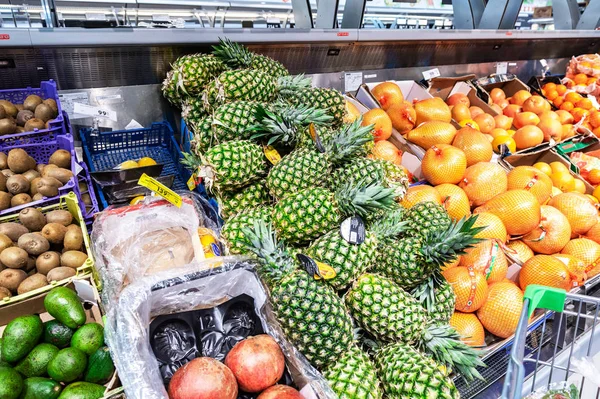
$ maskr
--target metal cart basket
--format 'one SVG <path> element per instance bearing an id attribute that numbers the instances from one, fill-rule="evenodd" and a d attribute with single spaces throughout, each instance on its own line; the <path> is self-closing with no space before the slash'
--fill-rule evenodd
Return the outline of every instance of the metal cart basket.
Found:
<path id="1" fill-rule="evenodd" d="M 581 375 L 574 367 L 573 359 L 591 358 L 600 353 L 600 325 L 599 313 L 600 298 L 570 293 L 559 289 L 536 285 L 527 286 L 524 297 L 524 304 L 515 337 L 502 394 L 503 399 L 523 398 L 541 389 L 554 389 L 556 383 L 567 381 L 567 387 L 575 386 L 581 399 L 600 398 L 600 389 L 597 384 Z M 526 345 L 527 323 L 535 309 L 544 309 L 544 312 L 555 312 L 553 317 L 545 318 L 539 340 L 540 344 L 534 351 Z M 595 358 L 597 364 L 600 355 Z"/>

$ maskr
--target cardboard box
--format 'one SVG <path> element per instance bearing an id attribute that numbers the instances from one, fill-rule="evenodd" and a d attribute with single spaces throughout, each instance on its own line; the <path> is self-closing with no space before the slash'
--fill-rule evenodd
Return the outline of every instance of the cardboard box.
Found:
<path id="1" fill-rule="evenodd" d="M 553 10 L 552 6 L 546 6 L 544 7 L 535 7 L 534 10 L 533 14 L 533 18 L 552 18 L 553 14 Z"/>
<path id="2" fill-rule="evenodd" d="M 481 87 L 489 93 L 490 93 L 492 89 L 497 88 L 501 88 L 505 93 L 507 98 L 510 97 L 518 91 L 523 90 L 531 91 L 529 86 L 528 86 L 517 78 L 516 77 L 507 80 L 491 83 L 485 84 L 481 84 Z"/>
<path id="3" fill-rule="evenodd" d="M 428 90 L 431 95 L 441 98 L 446 101 L 448 97 L 456 93 L 461 93 L 466 94 L 470 101 L 471 105 L 479 107 L 485 112 L 493 116 L 499 115 L 488 103 L 487 103 L 478 96 L 476 90 L 469 82 L 475 78 L 475 75 L 467 75 L 462 77 L 450 78 L 434 78 L 431 82 Z"/>
<path id="4" fill-rule="evenodd" d="M 579 166 L 571 160 L 570 155 L 571 153 L 576 152 L 588 153 L 594 151 L 600 151 L 600 139 L 591 133 L 588 133 L 565 140 L 553 148 L 553 151 L 567 162 L 571 174 L 584 181 L 586 188 L 586 194 L 592 194 L 595 188 L 588 181 L 581 177 Z"/>

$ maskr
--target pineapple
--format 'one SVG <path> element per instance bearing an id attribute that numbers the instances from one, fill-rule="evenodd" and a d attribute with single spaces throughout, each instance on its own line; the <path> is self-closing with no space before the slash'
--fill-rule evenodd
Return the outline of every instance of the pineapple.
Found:
<path id="1" fill-rule="evenodd" d="M 198 175 L 203 178 L 207 189 L 212 192 L 221 194 L 237 190 L 253 182 L 266 174 L 267 170 L 267 166 L 262 146 L 246 140 L 228 142 L 214 146 L 200 156 L 196 156 L 188 153 L 184 154 L 185 159 L 183 163 L 187 166 L 193 169 L 198 169 Z"/>
<path id="2" fill-rule="evenodd" d="M 219 211 L 221 212 L 221 216 L 226 219 L 239 212 L 265 205 L 269 205 L 272 200 L 266 187 L 264 180 L 260 180 L 240 190 L 240 191 L 229 193 L 217 198 L 219 205 Z"/>
<path id="3" fill-rule="evenodd" d="M 450 217 L 442 206 L 433 202 L 426 201 L 416 204 L 407 211 L 405 215 L 405 220 L 409 222 L 408 229 L 413 231 L 419 236 L 423 236 L 432 232 L 437 232 L 447 229 L 451 223 L 451 219 Z"/>
<path id="4" fill-rule="evenodd" d="M 343 301 L 330 286 L 321 280 L 316 280 L 305 271 L 298 268 L 297 262 L 276 239 L 270 226 L 261 221 L 256 221 L 253 228 L 243 228 L 246 248 L 258 256 L 260 263 L 258 270 L 269 288 L 274 310 L 285 334 L 316 368 L 323 368 L 334 362 L 346 351 L 353 341 L 353 331 L 352 320 L 344 305 Z"/>
<path id="5" fill-rule="evenodd" d="M 301 244 L 316 238 L 324 233 L 337 227 L 345 216 L 356 215 L 363 217 L 378 209 L 391 209 L 394 203 L 393 190 L 377 185 L 369 185 L 355 184 L 343 186 L 335 192 L 322 188 L 310 188 L 285 196 L 276 204 L 274 212 L 274 224 L 280 237 L 290 244 Z"/>
<path id="6" fill-rule="evenodd" d="M 327 111 L 328 115 L 333 116 L 333 125 L 340 125 L 343 121 L 345 113 L 345 101 L 342 93 L 334 89 L 324 88 L 299 88 L 301 89 L 289 90 L 281 90 L 283 95 L 291 104 L 296 106 L 301 105 L 311 106 L 319 109 L 323 109 Z"/>
<path id="7" fill-rule="evenodd" d="M 165 80 L 163 81 L 161 89 L 164 97 L 168 100 L 170 104 L 178 108 L 182 108 L 182 96 L 178 93 L 177 88 L 177 83 L 175 79 L 175 75 L 174 71 L 169 71 L 166 76 Z"/>
<path id="8" fill-rule="evenodd" d="M 453 261 L 467 249 L 481 240 L 474 237 L 482 228 L 472 228 L 477 217 L 473 216 L 450 224 L 445 230 L 432 231 L 423 238 L 407 237 L 398 240 L 386 239 L 378 249 L 378 255 L 373 270 L 392 279 L 404 289 L 411 289 L 429 279 L 432 273 L 439 270 L 445 263 Z M 405 220 L 408 224 L 406 231 L 413 233 L 414 230 L 409 229 L 414 226 L 411 218 L 405 216 Z M 409 213 L 414 207 L 404 213 Z"/>
<path id="9" fill-rule="evenodd" d="M 253 226 L 256 220 L 261 220 L 267 223 L 271 221 L 272 208 L 263 205 L 262 207 L 248 208 L 232 216 L 230 216 L 221 229 L 221 237 L 225 243 L 228 254 L 240 254 L 245 252 L 244 241 L 244 236 L 243 229 Z"/>
<path id="10" fill-rule="evenodd" d="M 187 123 L 188 129 L 192 132 L 193 136 L 191 143 L 191 148 L 193 153 L 197 155 L 201 154 L 205 152 L 210 148 L 216 144 L 212 131 L 211 117 L 205 116 L 194 122 Z"/>
<path id="11" fill-rule="evenodd" d="M 391 280 L 382 276 L 371 274 L 365 274 L 359 277 L 345 296 L 346 302 L 352 314 L 362 327 L 383 342 L 400 342 L 420 348 L 432 356 L 435 360 L 460 372 L 467 378 L 480 377 L 475 367 L 483 365 L 476 351 L 460 341 L 460 335 L 448 325 L 438 326 L 429 321 L 427 312 L 418 301 Z"/>
<path id="12" fill-rule="evenodd" d="M 433 360 L 406 343 L 395 343 L 384 347 L 376 352 L 375 361 L 381 380 L 383 389 L 388 399 L 401 399 L 405 398 L 416 399 L 459 399 L 460 395 L 453 382 L 442 370 L 443 368 Z"/>
<path id="13" fill-rule="evenodd" d="M 225 103 L 239 100 L 248 101 L 269 102 L 273 100 L 277 93 L 277 86 L 275 78 L 263 72 L 254 70 L 234 70 L 224 72 L 211 82 L 208 85 L 203 98 L 205 109 L 210 110 L 215 108 Z"/>
<path id="14" fill-rule="evenodd" d="M 198 97 L 192 97 L 187 100 L 184 105 L 182 109 L 182 116 L 187 125 L 192 124 L 198 121 L 202 118 L 208 115 L 204 108 L 204 104 L 202 99 Z"/>
<path id="15" fill-rule="evenodd" d="M 434 273 L 430 279 L 424 283 L 416 287 L 411 293 L 421 304 L 427 311 L 429 315 L 428 317 L 432 322 L 440 324 L 448 324 L 451 317 L 454 312 L 456 299 L 452 286 L 447 282 L 443 276 L 438 273 Z"/>
<path id="16" fill-rule="evenodd" d="M 279 62 L 268 57 L 251 52 L 247 48 L 240 44 L 232 42 L 228 39 L 221 39 L 219 46 L 213 46 L 214 49 L 213 54 L 224 63 L 233 69 L 251 69 L 265 72 L 275 77 L 285 76 L 289 75 L 289 71 Z"/>
<path id="17" fill-rule="evenodd" d="M 193 97 L 198 95 L 204 90 L 204 86 L 213 78 L 223 72 L 226 68 L 224 64 L 217 58 L 211 55 L 203 54 L 194 54 L 181 57 L 172 64 L 173 70 L 173 78 L 175 81 L 177 91 L 181 94 Z"/>
<path id="18" fill-rule="evenodd" d="M 323 370 L 323 375 L 339 399 L 382 399 L 383 397 L 375 366 L 367 354 L 355 345 L 353 345 L 336 361 Z"/>

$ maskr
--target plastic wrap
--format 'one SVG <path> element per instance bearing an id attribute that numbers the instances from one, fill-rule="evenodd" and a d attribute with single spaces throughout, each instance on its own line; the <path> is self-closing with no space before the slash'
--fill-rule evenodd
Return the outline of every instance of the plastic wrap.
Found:
<path id="1" fill-rule="evenodd" d="M 539 389 L 525 397 L 525 399 L 579 399 L 579 390 L 574 384 L 570 384 L 566 382 L 558 382 L 552 383 L 547 387 L 545 386 Z"/>
<path id="2" fill-rule="evenodd" d="M 275 338 L 286 357 L 287 375 L 306 398 L 338 399 L 323 378 L 308 362 L 284 337 L 267 300 L 267 293 L 254 269 L 252 261 L 245 257 L 222 257 L 193 263 L 182 268 L 162 271 L 153 275 L 138 279 L 123 289 L 116 304 L 108 312 L 105 332 L 114 360 L 128 399 L 168 399 L 165 383 L 176 369 L 197 356 L 210 356 L 221 360 L 235 343 L 250 335 L 266 333 Z M 257 396 L 240 393 L 239 398 L 249 399 Z"/>
<path id="3" fill-rule="evenodd" d="M 181 267 L 195 261 L 201 261 L 205 258 L 203 249 L 198 232 L 200 228 L 209 229 L 218 237 L 218 227 L 213 220 L 206 216 L 204 209 L 210 206 L 197 193 L 181 193 L 183 205 L 179 208 L 157 197 L 148 197 L 137 205 L 107 210 L 98 214 L 94 221 L 92 238 L 94 251 L 97 260 L 96 267 L 100 275 L 102 286 L 102 299 L 109 309 L 124 286 L 144 276 L 154 274 L 166 269 Z"/>

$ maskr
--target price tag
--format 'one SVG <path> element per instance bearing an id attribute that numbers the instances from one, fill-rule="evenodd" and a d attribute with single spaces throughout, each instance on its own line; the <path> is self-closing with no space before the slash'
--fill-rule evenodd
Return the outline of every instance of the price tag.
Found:
<path id="1" fill-rule="evenodd" d="M 343 238 L 349 243 L 358 245 L 364 243 L 366 236 L 366 231 L 365 224 L 361 217 L 357 216 L 353 216 L 348 218 L 343 221 L 340 227 L 340 232 Z"/>
<path id="2" fill-rule="evenodd" d="M 363 76 L 362 72 L 354 72 L 350 73 L 345 73 L 344 86 L 345 92 L 347 92 L 356 91 L 360 86 L 363 82 Z"/>
<path id="3" fill-rule="evenodd" d="M 423 72 L 422 74 L 425 80 L 428 81 L 434 78 L 441 76 L 440 72 L 438 68 L 434 68 Z"/>
<path id="4" fill-rule="evenodd" d="M 281 160 L 281 156 L 275 148 L 270 145 L 268 145 L 264 147 L 264 153 L 267 159 L 274 165 L 275 165 Z"/>
<path id="5" fill-rule="evenodd" d="M 97 117 L 111 120 L 112 121 L 117 122 L 117 114 L 115 111 L 98 107 L 83 104 L 79 103 L 74 103 L 74 113 L 77 114 L 84 115 L 92 117 Z"/>
<path id="6" fill-rule="evenodd" d="M 544 66 L 544 68 L 548 66 L 547 61 L 544 59 L 542 59 L 539 61 L 542 66 L 543 68 Z"/>
<path id="7" fill-rule="evenodd" d="M 196 188 L 199 183 L 198 181 L 198 177 L 197 172 L 194 172 L 190 177 L 187 182 L 187 187 L 188 187 L 190 191 L 192 191 Z"/>
<path id="8" fill-rule="evenodd" d="M 328 280 L 334 278 L 337 274 L 335 270 L 331 266 L 321 262 L 316 261 L 308 256 L 301 254 L 297 254 L 296 257 L 299 262 L 304 269 L 312 276 L 317 280 L 322 279 Z"/>
<path id="9" fill-rule="evenodd" d="M 156 180 L 150 177 L 144 173 L 138 181 L 138 185 L 145 187 L 160 196 L 174 205 L 180 208 L 182 204 L 182 200 L 180 196 L 176 193 Z"/>
<path id="10" fill-rule="evenodd" d="M 508 65 L 508 63 L 507 62 L 503 62 L 501 63 L 497 63 L 496 66 L 496 74 L 499 75 L 503 75 L 507 73 Z"/>

